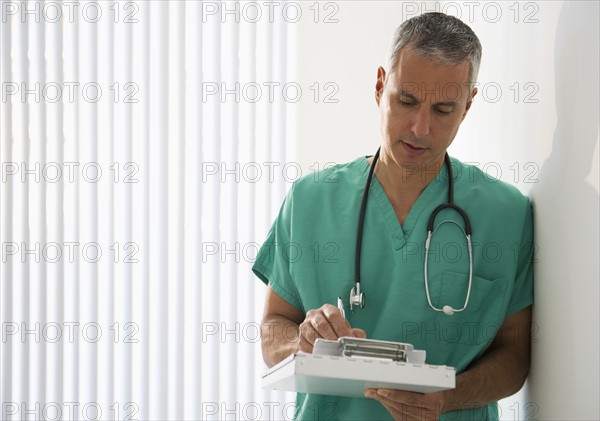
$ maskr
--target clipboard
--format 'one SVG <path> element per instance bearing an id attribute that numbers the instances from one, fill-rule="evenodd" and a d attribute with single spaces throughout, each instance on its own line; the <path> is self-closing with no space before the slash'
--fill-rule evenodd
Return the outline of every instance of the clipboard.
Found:
<path id="1" fill-rule="evenodd" d="M 293 354 L 270 369 L 262 377 L 262 387 L 268 389 L 362 398 L 365 388 L 386 388 L 425 393 L 455 388 L 455 368 L 451 367 L 425 364 L 425 351 L 417 351 L 409 344 L 344 337 L 334 341 L 317 340 L 312 354 L 304 353 Z"/>

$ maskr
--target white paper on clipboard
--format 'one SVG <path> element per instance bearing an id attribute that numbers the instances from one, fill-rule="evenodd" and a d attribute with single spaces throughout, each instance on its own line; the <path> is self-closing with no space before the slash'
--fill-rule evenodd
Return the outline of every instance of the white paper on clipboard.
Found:
<path id="1" fill-rule="evenodd" d="M 388 388 L 424 393 L 455 388 L 455 371 L 453 367 L 424 364 L 424 351 L 415 351 L 413 362 L 408 357 L 401 361 L 395 361 L 389 358 L 381 358 L 370 356 L 348 356 L 344 354 L 348 348 L 336 347 L 333 343 L 337 341 L 326 341 L 317 354 L 298 353 L 290 356 L 266 372 L 262 377 L 262 387 L 268 389 L 353 397 L 363 397 L 364 390 L 368 388 Z M 360 340 L 360 344 L 367 345 L 377 342 L 374 346 L 401 345 L 408 351 L 414 351 L 411 345 L 380 341 Z M 356 338 L 352 338 L 349 342 L 356 344 Z M 340 337 L 339 341 L 344 342 L 349 340 Z"/>

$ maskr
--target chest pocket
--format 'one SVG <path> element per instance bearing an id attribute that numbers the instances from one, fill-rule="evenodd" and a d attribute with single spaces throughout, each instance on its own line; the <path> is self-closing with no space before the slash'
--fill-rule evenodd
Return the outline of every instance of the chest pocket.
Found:
<path id="1" fill-rule="evenodd" d="M 436 312 L 436 324 L 441 336 L 442 342 L 451 343 L 458 343 L 468 345 L 478 345 L 489 344 L 494 338 L 504 319 L 507 295 L 508 280 L 503 278 L 491 280 L 473 276 L 470 297 L 466 309 L 449 316 L 441 312 Z M 458 309 L 463 307 L 468 290 L 468 275 L 451 272 L 443 272 L 438 296 L 434 305 L 439 308 L 448 305 Z"/>

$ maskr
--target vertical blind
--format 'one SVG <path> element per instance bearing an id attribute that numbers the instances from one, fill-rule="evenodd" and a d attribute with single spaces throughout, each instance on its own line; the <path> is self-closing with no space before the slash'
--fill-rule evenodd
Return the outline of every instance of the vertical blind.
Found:
<path id="1" fill-rule="evenodd" d="M 0 193 L 2 260 L 0 287 L 1 346 L 0 353 L 2 419 L 140 419 L 286 419 L 294 414 L 290 396 L 261 391 L 258 380 L 262 365 L 259 326 L 264 290 L 249 269 L 284 196 L 288 183 L 276 169 L 291 158 L 293 104 L 270 92 L 293 78 L 293 31 L 280 12 L 287 2 L 278 2 L 271 17 L 263 4 L 251 2 L 156 1 L 1 1 L 1 148 L 2 180 Z"/>

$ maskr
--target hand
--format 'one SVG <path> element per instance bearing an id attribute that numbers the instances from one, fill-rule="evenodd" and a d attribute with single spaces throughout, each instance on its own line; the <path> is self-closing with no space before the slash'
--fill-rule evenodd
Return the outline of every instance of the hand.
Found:
<path id="1" fill-rule="evenodd" d="M 367 389 L 364 396 L 377 400 L 385 407 L 395 420 L 400 420 L 437 421 L 443 412 L 444 400 L 443 392 L 426 393 L 426 394 L 389 389 Z"/>
<path id="2" fill-rule="evenodd" d="M 319 338 L 334 340 L 343 336 L 350 336 L 354 337 L 365 338 L 366 334 L 362 329 L 352 328 L 346 319 L 342 317 L 341 313 L 337 307 L 330 304 L 326 304 L 318 309 L 308 311 L 304 320 L 299 326 L 300 340 L 300 351 L 312 353 L 314 342 Z"/>

